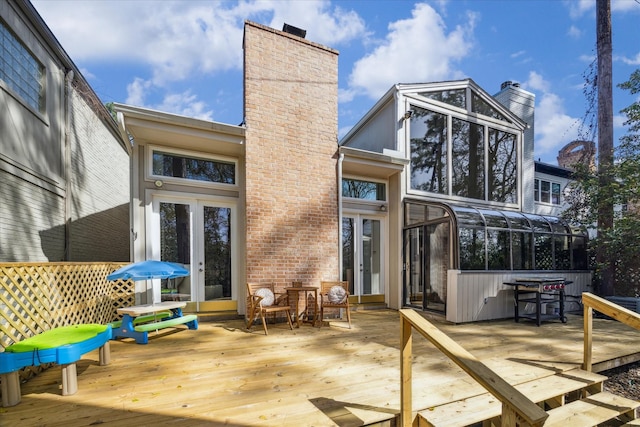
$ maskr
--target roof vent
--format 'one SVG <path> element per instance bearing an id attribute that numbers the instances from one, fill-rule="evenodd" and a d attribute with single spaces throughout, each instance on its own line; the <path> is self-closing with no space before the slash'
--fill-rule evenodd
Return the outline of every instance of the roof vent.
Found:
<path id="1" fill-rule="evenodd" d="M 306 34 L 306 30 L 301 29 L 291 25 L 284 23 L 282 31 L 302 38 L 305 38 Z"/>

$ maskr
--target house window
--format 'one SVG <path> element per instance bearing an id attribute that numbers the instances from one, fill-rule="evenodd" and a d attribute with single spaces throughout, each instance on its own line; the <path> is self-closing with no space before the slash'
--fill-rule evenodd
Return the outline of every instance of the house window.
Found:
<path id="1" fill-rule="evenodd" d="M 534 200 L 538 202 L 555 205 L 561 205 L 561 184 L 545 180 L 535 179 L 534 184 Z"/>
<path id="2" fill-rule="evenodd" d="M 44 108 L 44 83 L 45 69 L 8 28 L 4 22 L 0 21 L 0 79 L 5 83 L 7 87 L 31 107 L 38 112 L 42 112 Z"/>
<path id="3" fill-rule="evenodd" d="M 342 193 L 343 197 L 347 197 L 375 201 L 382 201 L 386 200 L 385 189 L 385 184 L 383 183 L 371 182 L 345 178 L 342 182 Z"/>
<path id="4" fill-rule="evenodd" d="M 154 150 L 152 157 L 152 172 L 153 176 L 170 177 L 205 182 L 228 184 L 235 184 L 235 163 L 232 162 L 209 159 Z"/>
<path id="5" fill-rule="evenodd" d="M 411 189 L 443 195 L 508 204 L 518 204 L 518 134 L 493 128 L 487 123 L 471 121 L 418 107 L 412 106 L 413 113 L 410 120 L 411 180 Z"/>

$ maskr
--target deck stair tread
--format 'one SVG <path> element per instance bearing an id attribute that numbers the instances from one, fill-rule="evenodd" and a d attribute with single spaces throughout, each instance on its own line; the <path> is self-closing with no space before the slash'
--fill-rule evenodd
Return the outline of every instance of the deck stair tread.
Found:
<path id="1" fill-rule="evenodd" d="M 636 420 L 632 420 L 622 425 L 621 427 L 640 426 L 640 419 L 634 419 Z"/>
<path id="2" fill-rule="evenodd" d="M 607 392 L 601 392 L 548 411 L 549 417 L 544 424 L 545 427 L 575 427 L 596 426 L 607 421 L 612 420 L 620 416 L 626 417 L 626 421 L 630 421 L 636 417 L 637 408 L 640 407 L 640 402 L 629 399 Z"/>
<path id="3" fill-rule="evenodd" d="M 602 385 L 606 377 L 579 369 L 570 370 L 513 385 L 513 386 L 534 402 L 539 403 L 546 402 L 548 406 L 553 408 L 564 404 L 564 395 L 584 389 L 590 393 L 596 393 L 602 391 Z M 501 402 L 488 392 L 465 399 L 448 403 L 419 411 L 422 425 L 435 427 L 442 426 L 452 427 L 457 426 L 465 426 L 491 419 L 500 415 L 502 410 Z"/>

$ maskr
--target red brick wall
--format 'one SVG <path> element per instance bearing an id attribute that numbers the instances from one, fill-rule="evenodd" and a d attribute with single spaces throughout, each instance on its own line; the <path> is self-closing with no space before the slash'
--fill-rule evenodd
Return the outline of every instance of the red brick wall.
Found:
<path id="1" fill-rule="evenodd" d="M 311 285 L 319 285 L 320 280 L 337 280 L 339 273 L 339 238 L 337 196 L 337 67 L 338 53 L 334 50 L 258 24 L 246 22 L 244 38 L 244 93 L 246 132 L 246 228 L 247 235 L 246 274 L 248 282 L 274 282 L 279 289 L 295 280 Z"/>

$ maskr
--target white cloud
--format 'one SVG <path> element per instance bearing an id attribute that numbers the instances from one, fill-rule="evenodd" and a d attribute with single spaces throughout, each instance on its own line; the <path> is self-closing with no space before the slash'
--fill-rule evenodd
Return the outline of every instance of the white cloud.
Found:
<path id="1" fill-rule="evenodd" d="M 535 92 L 542 92 L 536 99 L 535 122 L 535 158 L 549 157 L 554 158 L 559 150 L 568 143 L 578 138 L 578 134 L 580 119 L 572 117 L 565 112 L 564 103 L 562 99 L 556 94 L 550 91 L 551 87 L 550 83 L 543 78 L 543 76 L 535 72 L 530 72 L 528 80 L 523 85 L 526 89 Z"/>
<path id="2" fill-rule="evenodd" d="M 611 0 L 611 8 L 612 12 L 624 12 L 631 11 L 640 12 L 640 5 L 636 1 L 632 0 Z"/>
<path id="3" fill-rule="evenodd" d="M 33 0 L 33 3 L 72 58 L 79 62 L 97 62 L 136 63 L 150 68 L 154 85 L 162 86 L 169 82 L 186 80 L 193 75 L 230 70 L 241 71 L 243 26 L 245 20 L 271 16 L 274 28 L 281 28 L 284 22 L 307 30 L 307 39 L 333 46 L 365 35 L 364 21 L 355 13 L 335 6 L 332 10 L 330 1 L 242 1 L 233 3 L 190 1 L 108 1 Z"/>
<path id="4" fill-rule="evenodd" d="M 574 19 L 578 19 L 586 13 L 591 11 L 591 10 L 595 9 L 595 0 L 580 0 L 578 1 L 574 0 L 564 0 L 565 5 L 567 5 L 569 9 L 570 17 Z"/>
<path id="5" fill-rule="evenodd" d="M 356 62 L 349 79 L 349 87 L 358 93 L 363 93 L 374 99 L 378 98 L 395 83 L 408 83 L 437 81 L 462 77 L 462 73 L 453 68 L 452 64 L 466 55 L 472 47 L 471 34 L 475 25 L 476 16 L 470 13 L 465 27 L 459 26 L 447 33 L 447 27 L 439 14 L 428 4 L 417 4 L 412 11 L 412 17 L 389 24 L 389 32 L 384 40 L 373 52 Z"/>
<path id="6" fill-rule="evenodd" d="M 363 20 L 356 12 L 347 10 L 337 6 L 331 9 L 331 2 L 326 0 L 289 1 L 274 0 L 276 1 L 257 2 L 257 4 L 266 5 L 265 9 L 273 11 L 273 17 L 269 25 L 273 28 L 280 29 L 284 23 L 306 30 L 306 39 L 329 46 L 334 46 L 365 36 L 365 24 Z"/>
<path id="7" fill-rule="evenodd" d="M 568 30 L 567 33 L 568 36 L 574 39 L 578 39 L 582 36 L 583 32 L 583 31 L 574 25 L 571 25 Z"/>
<path id="8" fill-rule="evenodd" d="M 640 65 L 640 53 L 637 53 L 635 57 L 631 58 L 624 57 L 620 57 L 621 60 L 626 64 L 635 66 Z"/>
<path id="9" fill-rule="evenodd" d="M 151 82 L 145 80 L 140 78 L 135 78 L 133 82 L 127 85 L 127 98 L 125 103 L 137 106 L 144 106 L 147 92 L 151 86 Z"/>
<path id="10" fill-rule="evenodd" d="M 200 119 L 205 120 L 213 120 L 213 111 L 209 109 L 206 103 L 200 100 L 189 90 L 179 93 L 171 93 L 165 94 L 162 100 L 158 103 L 147 103 L 149 93 L 155 89 L 151 81 L 137 78 L 127 86 L 127 99 L 124 103 L 137 106 Z"/>
<path id="11" fill-rule="evenodd" d="M 158 110 L 170 112 L 185 116 L 199 119 L 213 121 L 213 111 L 208 109 L 207 108 L 207 104 L 197 99 L 197 96 L 188 91 L 185 92 L 177 94 L 170 94 L 166 95 L 161 103 L 153 108 Z"/>
<path id="12" fill-rule="evenodd" d="M 531 90 L 537 91 L 548 92 L 550 86 L 549 82 L 545 80 L 541 75 L 534 71 L 529 72 L 529 77 L 526 83 L 527 87 L 533 89 Z"/>

